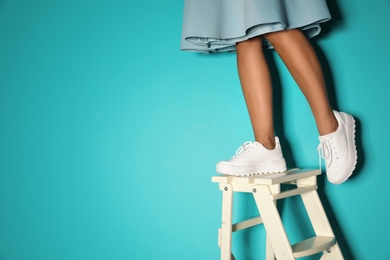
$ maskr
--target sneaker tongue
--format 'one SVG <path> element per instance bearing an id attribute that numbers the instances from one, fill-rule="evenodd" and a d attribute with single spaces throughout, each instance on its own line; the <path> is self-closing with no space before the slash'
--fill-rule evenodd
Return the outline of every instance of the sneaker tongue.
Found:
<path id="1" fill-rule="evenodd" d="M 238 155 L 242 153 L 243 152 L 248 149 L 248 147 L 252 146 L 253 144 L 253 142 L 249 141 L 246 142 L 239 147 L 236 151 L 236 155 Z"/>
<path id="2" fill-rule="evenodd" d="M 325 140 L 329 140 L 332 136 L 333 135 L 335 134 L 333 133 L 328 133 L 330 134 L 322 135 L 318 137 L 320 141 Z"/>

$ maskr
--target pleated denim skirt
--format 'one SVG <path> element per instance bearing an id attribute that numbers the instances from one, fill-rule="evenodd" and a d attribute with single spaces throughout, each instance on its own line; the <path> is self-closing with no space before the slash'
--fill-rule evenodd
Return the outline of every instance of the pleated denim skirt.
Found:
<path id="1" fill-rule="evenodd" d="M 325 0 L 185 0 L 183 19 L 181 45 L 181 50 L 208 53 L 235 51 L 235 43 L 257 36 L 276 31 L 300 28 L 308 38 L 312 37 L 320 33 L 320 23 L 324 22 L 330 19 L 331 17 Z M 272 48 L 272 46 L 267 40 L 263 39 L 263 48 Z"/>

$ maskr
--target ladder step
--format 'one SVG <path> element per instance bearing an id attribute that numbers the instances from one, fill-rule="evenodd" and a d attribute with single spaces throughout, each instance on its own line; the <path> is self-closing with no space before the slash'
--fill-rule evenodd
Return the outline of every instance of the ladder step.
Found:
<path id="1" fill-rule="evenodd" d="M 263 223 L 262 218 L 259 216 L 257 217 L 243 221 L 240 222 L 232 225 L 232 232 L 234 232 L 249 228 Z"/>
<path id="2" fill-rule="evenodd" d="M 302 257 L 313 255 L 326 250 L 327 249 L 333 246 L 336 242 L 336 241 L 335 237 L 321 236 L 317 236 L 311 238 L 292 245 L 292 249 L 295 257 L 297 258 Z"/>

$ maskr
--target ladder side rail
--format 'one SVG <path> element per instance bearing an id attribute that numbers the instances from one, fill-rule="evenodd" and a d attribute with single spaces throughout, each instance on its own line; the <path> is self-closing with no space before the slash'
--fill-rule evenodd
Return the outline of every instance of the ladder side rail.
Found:
<path id="1" fill-rule="evenodd" d="M 231 248 L 232 250 L 232 230 L 233 198 L 233 187 L 229 184 L 225 184 L 222 190 L 222 222 L 220 236 L 221 259 L 222 260 L 234 260 L 234 255 L 232 258 Z"/>
<path id="2" fill-rule="evenodd" d="M 291 260 L 295 259 L 293 253 L 290 242 L 285 231 L 281 218 L 275 203 L 274 196 L 271 191 L 269 185 L 253 185 L 253 195 L 258 208 L 263 219 L 263 223 L 265 227 L 268 237 L 272 245 L 273 251 L 277 259 L 282 259 Z"/>

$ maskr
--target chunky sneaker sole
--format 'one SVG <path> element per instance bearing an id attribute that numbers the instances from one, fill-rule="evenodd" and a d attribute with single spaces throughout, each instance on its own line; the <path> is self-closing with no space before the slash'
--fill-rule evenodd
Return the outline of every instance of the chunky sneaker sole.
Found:
<path id="1" fill-rule="evenodd" d="M 247 142 L 240 146 L 235 155 L 232 159 L 225 161 L 220 161 L 216 166 L 216 172 L 224 174 L 238 176 L 250 176 L 254 175 L 274 173 L 283 172 L 287 170 L 285 160 L 283 156 L 279 140 L 276 136 L 275 141 L 276 145 L 274 150 L 270 150 L 264 147 L 261 143 L 255 142 Z"/>
<path id="2" fill-rule="evenodd" d="M 349 153 L 351 156 L 351 158 L 347 159 L 351 162 L 349 167 L 341 174 L 342 178 L 341 176 L 338 181 L 341 183 L 347 180 L 352 174 L 356 167 L 357 161 L 357 153 L 355 137 L 356 135 L 356 125 L 355 120 L 351 115 L 341 112 L 340 114 L 344 116 L 346 119 L 347 137 L 348 143 L 348 147 L 352 147 L 351 148 L 353 151 Z"/>
<path id="3" fill-rule="evenodd" d="M 223 161 L 217 164 L 216 171 L 220 173 L 228 175 L 241 176 L 252 176 L 266 174 L 285 172 L 287 170 L 286 163 L 284 159 L 280 160 L 273 160 L 265 163 L 249 162 L 245 165 L 231 165 L 224 162 Z"/>
<path id="4" fill-rule="evenodd" d="M 325 160 L 327 177 L 330 182 L 334 184 L 340 184 L 344 182 L 352 175 L 357 163 L 357 152 L 355 140 L 355 132 L 356 126 L 354 118 L 350 115 L 346 113 L 334 111 L 334 113 L 339 125 L 338 129 L 333 133 L 319 137 L 320 141 L 319 149 L 322 153 L 322 156 Z"/>

